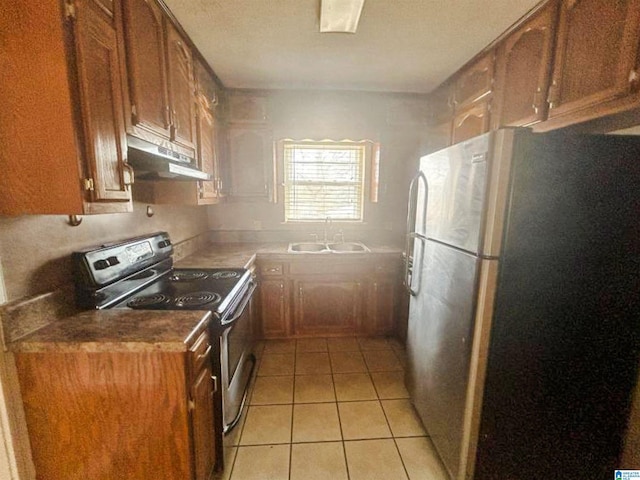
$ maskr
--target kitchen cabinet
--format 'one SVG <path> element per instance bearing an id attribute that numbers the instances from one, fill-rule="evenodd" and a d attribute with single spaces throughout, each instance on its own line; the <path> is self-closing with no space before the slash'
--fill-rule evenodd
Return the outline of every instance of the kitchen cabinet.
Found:
<path id="1" fill-rule="evenodd" d="M 123 61 L 122 26 L 118 0 L 107 4 L 91 0 L 61 3 L 34 5 L 22 3 L 5 5 L 0 21 L 5 57 L 13 59 L 2 67 L 0 83 L 11 87 L 3 90 L 3 114 L 0 119 L 0 129 L 3 133 L 2 152 L 4 169 L 0 185 L 0 214 L 84 214 L 132 211 L 130 186 L 133 181 L 132 171 L 127 164 L 122 82 L 125 72 Z"/>
<path id="2" fill-rule="evenodd" d="M 222 189 L 222 169 L 219 143 L 220 129 L 220 123 L 216 115 L 216 111 L 219 95 L 217 85 L 207 70 L 201 62 L 195 61 L 196 108 L 195 125 L 197 154 L 196 158 L 199 169 L 211 175 L 211 181 L 173 181 L 169 180 L 139 181 L 134 193 L 135 200 L 146 203 L 160 204 L 206 205 L 218 203 L 223 196 Z"/>
<path id="3" fill-rule="evenodd" d="M 367 321 L 363 323 L 363 330 L 370 335 L 389 335 L 398 332 L 399 318 L 398 314 L 401 309 L 399 304 L 400 296 L 400 264 L 396 261 L 386 261 L 375 265 L 372 277 L 367 284 L 366 305 L 366 317 Z"/>
<path id="4" fill-rule="evenodd" d="M 227 131 L 229 160 L 228 166 L 230 179 L 230 196 L 247 200 L 259 200 L 274 201 L 275 190 L 274 183 L 275 176 L 273 171 L 275 170 L 273 136 L 272 132 L 269 128 L 230 124 Z"/>
<path id="5" fill-rule="evenodd" d="M 125 103 L 127 126 L 127 133 L 191 157 L 195 157 L 196 130 L 195 125 L 195 104 L 193 78 L 193 54 L 189 45 L 165 14 L 161 6 L 154 0 L 123 0 L 126 48 L 128 69 L 128 91 L 129 97 Z"/>
<path id="6" fill-rule="evenodd" d="M 546 94 L 549 84 L 553 51 L 555 43 L 555 27 L 557 19 L 558 2 L 551 1 L 530 19 L 508 36 L 497 48 L 496 77 L 492 117 L 493 128 L 508 126 L 526 126 L 545 120 L 547 113 Z"/>
<path id="7" fill-rule="evenodd" d="M 361 305 L 361 282 L 356 279 L 350 279 L 327 276 L 322 278 L 306 278 L 294 280 L 294 334 L 301 335 L 348 334 L 355 334 L 359 325 Z"/>
<path id="8" fill-rule="evenodd" d="M 604 2 L 600 0 L 563 0 L 560 5 L 557 41 L 552 77 L 547 99 L 549 106 L 548 116 L 551 121 L 564 116 L 564 120 L 551 123 L 556 126 L 586 120 L 608 112 L 605 103 L 626 96 L 637 90 L 640 78 L 638 71 L 640 32 L 640 0 L 618 0 L 614 2 Z"/>
<path id="9" fill-rule="evenodd" d="M 261 331 L 260 333 L 263 338 L 277 338 L 289 336 L 290 332 L 289 323 L 289 306 L 290 302 L 288 301 L 289 293 L 288 282 L 283 278 L 274 280 L 272 279 L 260 281 Z"/>
<path id="10" fill-rule="evenodd" d="M 214 80 L 201 62 L 196 62 L 195 72 L 196 76 L 197 120 L 197 127 L 198 162 L 201 170 L 211 175 L 212 181 L 198 181 L 200 203 L 215 203 L 222 195 L 222 168 L 220 164 L 222 159 L 219 149 L 219 122 L 216 116 L 216 107 L 219 101 L 218 88 Z"/>
<path id="11" fill-rule="evenodd" d="M 198 340 L 188 347 L 189 351 L 122 351 L 16 352 L 15 357 L 35 466 L 38 478 L 74 480 L 122 478 L 124 471 L 128 480 L 173 480 L 177 479 L 208 480 L 214 466 L 214 414 L 212 397 L 214 390 L 209 353 L 210 344 L 207 332 L 202 332 Z"/>
<path id="12" fill-rule="evenodd" d="M 453 99 L 454 105 L 457 110 L 478 101 L 491 93 L 493 88 L 494 64 L 494 52 L 490 51 L 474 61 L 457 74 L 453 87 Z"/>
<path id="13" fill-rule="evenodd" d="M 355 257 L 322 254 L 318 256 L 306 255 L 302 258 L 291 255 L 286 261 L 279 257 L 275 260 L 268 257 L 259 259 L 258 266 L 260 297 L 259 331 L 263 338 L 276 338 L 333 335 L 392 335 L 396 333 L 400 280 L 401 260 L 395 256 L 359 255 Z"/>
<path id="14" fill-rule="evenodd" d="M 489 110 L 490 106 L 489 99 L 485 99 L 474 103 L 467 107 L 457 112 L 453 119 L 452 124 L 451 143 L 454 144 L 476 136 L 489 131 L 490 126 L 489 117 Z"/>

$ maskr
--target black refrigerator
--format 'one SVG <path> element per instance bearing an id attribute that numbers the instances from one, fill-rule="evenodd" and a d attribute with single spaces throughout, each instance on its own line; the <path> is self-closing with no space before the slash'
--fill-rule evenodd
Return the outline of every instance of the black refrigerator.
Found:
<path id="1" fill-rule="evenodd" d="M 526 129 L 501 129 L 423 157 L 410 189 L 407 277 L 405 282 L 411 294 L 407 346 L 409 365 L 406 378 L 412 401 L 452 479 L 612 479 L 620 457 L 639 366 L 640 333 L 640 137 L 607 135 L 535 134 Z"/>

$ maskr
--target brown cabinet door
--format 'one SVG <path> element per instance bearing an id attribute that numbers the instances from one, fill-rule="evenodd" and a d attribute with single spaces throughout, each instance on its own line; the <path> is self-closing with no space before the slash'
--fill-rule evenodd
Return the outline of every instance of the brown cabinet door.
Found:
<path id="1" fill-rule="evenodd" d="M 460 72 L 454 84 L 454 103 L 457 109 L 463 107 L 477 101 L 487 95 L 491 93 L 492 89 L 494 70 L 494 52 L 492 51 L 484 55 Z"/>
<path id="2" fill-rule="evenodd" d="M 193 445 L 193 453 L 195 472 L 195 480 L 208 480 L 215 464 L 214 416 L 213 388 L 211 367 L 206 365 L 191 387 L 192 406 L 191 415 L 191 422 Z"/>
<path id="3" fill-rule="evenodd" d="M 228 131 L 229 166 L 231 181 L 231 188 L 230 195 L 237 197 L 250 197 L 266 199 L 270 199 L 272 192 L 272 180 L 273 148 L 272 133 L 268 129 L 245 127 L 230 127 Z"/>
<path id="4" fill-rule="evenodd" d="M 264 338 L 269 338 L 284 337 L 289 335 L 288 320 L 288 290 L 286 282 L 283 278 L 276 280 L 265 280 L 261 281 L 260 286 L 261 324 L 261 333 Z"/>
<path id="5" fill-rule="evenodd" d="M 360 289 L 360 282 L 326 278 L 328 279 L 298 280 L 294 282 L 295 288 L 294 300 L 295 314 L 294 326 L 295 334 L 305 335 L 309 334 L 352 334 L 357 332 L 359 322 L 361 294 Z"/>
<path id="6" fill-rule="evenodd" d="M 397 282 L 393 281 L 375 279 L 369 286 L 368 291 L 367 312 L 366 325 L 363 326 L 366 333 L 374 335 L 386 335 L 394 333 L 395 329 L 395 302 Z"/>
<path id="7" fill-rule="evenodd" d="M 489 100 L 483 100 L 472 105 L 456 114 L 453 120 L 452 133 L 452 144 L 454 144 L 487 132 L 489 131 Z"/>
<path id="8" fill-rule="evenodd" d="M 89 189 L 92 202 L 130 201 L 131 197 L 129 172 L 126 164 L 126 146 L 122 86 L 121 82 L 122 76 L 117 28 L 119 17 L 111 17 L 91 0 L 78 5 L 75 29 L 75 44 L 78 79 L 85 145 L 85 156 L 88 173 L 94 184 Z"/>
<path id="9" fill-rule="evenodd" d="M 166 70 L 165 43 L 163 12 L 155 0 L 124 0 L 124 11 L 125 35 L 127 51 L 130 104 L 131 112 L 130 125 L 143 129 L 167 139 L 169 138 L 170 116 Z"/>
<path id="10" fill-rule="evenodd" d="M 169 22 L 165 20 L 169 89 L 169 103 L 171 110 L 170 140 L 175 142 L 187 148 L 195 149 L 196 140 L 194 87 L 193 70 L 193 55 L 185 40 Z"/>
<path id="11" fill-rule="evenodd" d="M 547 112 L 546 93 L 549 85 L 552 53 L 554 45 L 557 10 L 557 2 L 552 1 L 539 12 L 505 40 L 497 50 L 496 80 L 494 96 L 495 107 L 491 120 L 497 128 L 504 126 L 525 126 L 544 120 Z"/>
<path id="12" fill-rule="evenodd" d="M 633 83 L 637 82 L 636 61 L 638 50 L 640 23 L 640 0 L 563 0 L 560 7 L 560 18 L 558 28 L 556 54 L 551 84 L 548 95 L 549 109 L 549 118 L 564 115 L 629 93 Z"/>
<path id="13" fill-rule="evenodd" d="M 209 200 L 214 200 L 218 198 L 219 182 L 220 175 L 218 163 L 217 134 L 217 124 L 214 111 L 217 100 L 217 93 L 215 83 L 201 63 L 197 61 L 195 65 L 197 120 L 196 129 L 198 150 L 197 154 L 199 165 L 201 170 L 211 175 L 212 180 L 199 182 L 199 197 L 205 203 Z"/>

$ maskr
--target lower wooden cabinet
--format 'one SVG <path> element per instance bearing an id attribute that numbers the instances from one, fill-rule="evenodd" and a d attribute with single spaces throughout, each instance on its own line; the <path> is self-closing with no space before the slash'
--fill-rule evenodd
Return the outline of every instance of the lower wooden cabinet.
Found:
<path id="1" fill-rule="evenodd" d="M 38 478 L 56 480 L 110 480 L 118 478 L 133 480 L 209 480 L 215 463 L 214 410 L 213 400 L 214 386 L 208 352 L 209 340 L 205 331 L 189 352 L 152 351 L 74 352 L 19 352 L 15 355 L 34 463 Z"/>
<path id="2" fill-rule="evenodd" d="M 288 309 L 289 305 L 288 298 L 289 290 L 287 282 L 284 279 L 266 280 L 261 281 L 260 286 L 261 326 L 260 331 L 263 338 L 270 338 L 285 337 L 289 335 L 289 313 Z"/>
<path id="3" fill-rule="evenodd" d="M 320 259 L 316 257 L 273 261 L 269 259 L 259 260 L 260 290 L 259 326 L 258 330 L 265 339 L 293 337 L 353 335 L 396 335 L 398 306 L 401 284 L 400 273 L 401 261 L 399 256 L 360 256 L 348 259 L 342 256 L 324 256 Z"/>
<path id="4" fill-rule="evenodd" d="M 293 302 L 295 315 L 294 330 L 295 335 L 352 334 L 357 334 L 360 314 L 361 294 L 360 282 L 355 280 L 321 278 L 315 279 L 294 280 L 294 298 Z"/>

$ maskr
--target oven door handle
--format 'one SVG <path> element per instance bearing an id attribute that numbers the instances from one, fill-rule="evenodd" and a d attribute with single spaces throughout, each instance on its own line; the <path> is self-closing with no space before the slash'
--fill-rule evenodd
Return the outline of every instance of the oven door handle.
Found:
<path id="1" fill-rule="evenodd" d="M 254 292 L 257 287 L 257 283 L 251 282 L 249 287 L 247 291 L 244 295 L 244 299 L 239 307 L 235 309 L 235 313 L 230 319 L 222 321 L 222 326 L 228 326 L 236 321 L 241 317 L 250 301 L 252 296 Z"/>

